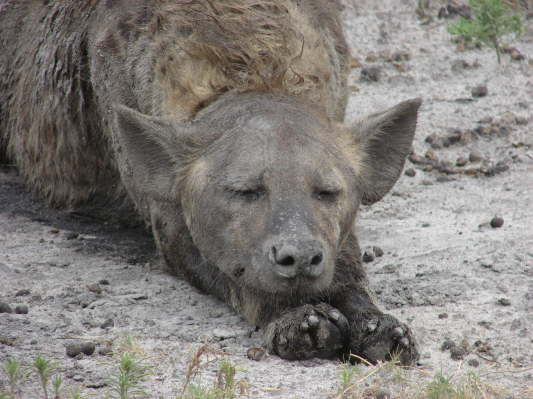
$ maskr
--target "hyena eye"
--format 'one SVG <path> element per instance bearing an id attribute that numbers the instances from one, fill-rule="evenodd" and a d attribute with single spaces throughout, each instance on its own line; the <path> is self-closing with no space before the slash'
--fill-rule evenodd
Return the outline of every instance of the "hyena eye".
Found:
<path id="1" fill-rule="evenodd" d="M 246 188 L 242 189 L 238 188 L 228 188 L 227 190 L 232 197 L 240 199 L 246 201 L 250 202 L 258 200 L 264 196 L 266 191 L 263 187 L 258 187 L 256 188 Z"/>
<path id="2" fill-rule="evenodd" d="M 327 202 L 335 202 L 338 198 L 340 194 L 340 190 L 338 189 L 318 189 L 314 191 L 314 196 L 317 200 Z"/>

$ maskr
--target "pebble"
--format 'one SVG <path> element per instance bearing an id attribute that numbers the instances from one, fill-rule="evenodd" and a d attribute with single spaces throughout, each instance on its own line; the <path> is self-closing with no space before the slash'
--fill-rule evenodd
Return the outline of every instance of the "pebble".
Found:
<path id="1" fill-rule="evenodd" d="M 479 361 L 476 359 L 469 359 L 467 363 L 468 363 L 469 366 L 474 367 L 478 367 L 479 365 Z"/>
<path id="2" fill-rule="evenodd" d="M 503 226 L 504 222 L 503 218 L 496 216 L 495 217 L 494 216 L 490 222 L 490 226 L 493 228 L 499 228 Z"/>
<path id="3" fill-rule="evenodd" d="M 497 303 L 503 306 L 510 306 L 511 304 L 510 300 L 506 298 L 499 298 L 497 302 L 499 302 Z"/>
<path id="4" fill-rule="evenodd" d="M 526 117 L 518 116 L 516 116 L 515 123 L 518 125 L 527 125 L 529 121 Z"/>
<path id="5" fill-rule="evenodd" d="M 365 250 L 362 257 L 363 261 L 366 263 L 372 262 L 374 259 L 375 258 L 374 255 L 373 251 L 369 250 Z"/>
<path id="6" fill-rule="evenodd" d="M 378 66 L 366 66 L 361 69 L 361 80 L 363 80 L 371 82 L 377 82 L 380 80 L 381 74 L 381 68 Z"/>
<path id="7" fill-rule="evenodd" d="M 448 318 L 448 314 L 446 313 L 440 313 L 438 316 L 439 319 L 444 319 Z"/>
<path id="8" fill-rule="evenodd" d="M 17 305 L 15 308 L 15 313 L 18 314 L 28 314 L 28 312 L 29 310 L 27 305 L 21 304 L 23 305 Z"/>
<path id="9" fill-rule="evenodd" d="M 60 230 L 56 228 L 52 228 L 49 232 L 52 234 L 58 234 Z"/>
<path id="10" fill-rule="evenodd" d="M 260 361 L 265 357 L 266 353 L 266 352 L 263 348 L 259 348 L 255 347 L 253 348 L 249 348 L 247 351 L 247 355 L 248 359 L 256 361 Z"/>
<path id="11" fill-rule="evenodd" d="M 476 151 L 472 151 L 469 155 L 469 161 L 473 163 L 479 162 L 483 159 L 480 153 Z"/>
<path id="12" fill-rule="evenodd" d="M 105 279 L 102 279 L 98 281 L 98 284 L 103 285 L 110 285 L 110 284 L 109 280 Z"/>
<path id="13" fill-rule="evenodd" d="M 95 350 L 96 345 L 92 342 L 73 342 L 75 343 L 70 343 L 66 345 L 66 352 L 67 356 L 71 357 L 75 357 L 81 353 L 83 353 L 89 356 L 93 354 Z"/>
<path id="14" fill-rule="evenodd" d="M 0 300 L 0 313 L 13 313 L 13 311 L 10 305 L 4 302 L 1 302 Z"/>
<path id="15" fill-rule="evenodd" d="M 409 177 L 413 177 L 417 174 L 416 173 L 415 169 L 411 168 L 409 168 L 405 170 L 404 174 Z"/>
<path id="16" fill-rule="evenodd" d="M 472 88 L 471 93 L 473 97 L 483 97 L 487 96 L 488 93 L 488 89 L 486 85 L 479 85 Z"/>
<path id="17" fill-rule="evenodd" d="M 461 167 L 465 166 L 468 162 L 468 159 L 467 159 L 463 157 L 459 157 L 456 161 L 456 166 Z"/>
<path id="18" fill-rule="evenodd" d="M 21 289 L 16 292 L 15 297 L 26 296 L 31 294 L 29 293 L 31 293 L 29 289 Z"/>

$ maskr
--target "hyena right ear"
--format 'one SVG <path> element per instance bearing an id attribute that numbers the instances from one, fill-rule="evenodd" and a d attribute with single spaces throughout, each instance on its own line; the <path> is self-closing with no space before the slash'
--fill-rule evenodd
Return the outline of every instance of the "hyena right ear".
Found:
<path id="1" fill-rule="evenodd" d="M 379 201 L 393 186 L 401 174 L 405 160 L 410 152 L 416 127 L 418 110 L 422 101 L 419 97 L 411 100 L 405 101 L 383 112 L 371 115 L 355 124 L 352 129 L 357 148 L 362 158 L 361 167 L 362 195 L 361 200 L 363 204 L 368 205 Z"/>
<path id="2" fill-rule="evenodd" d="M 191 124 L 173 122 L 146 115 L 122 105 L 114 105 L 115 119 L 114 132 L 121 150 L 125 154 L 127 173 L 131 173 L 134 181 L 139 190 L 153 197 L 166 199 L 170 197 L 176 181 L 177 172 L 180 167 L 180 154 L 189 137 L 195 133 Z"/>

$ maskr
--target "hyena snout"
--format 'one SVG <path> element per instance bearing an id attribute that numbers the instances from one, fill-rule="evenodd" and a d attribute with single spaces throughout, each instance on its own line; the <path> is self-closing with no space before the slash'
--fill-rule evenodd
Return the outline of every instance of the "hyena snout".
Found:
<path id="1" fill-rule="evenodd" d="M 319 277 L 324 271 L 324 250 L 322 245 L 317 240 L 289 240 L 279 239 L 274 242 L 269 250 L 269 260 L 273 266 L 273 270 L 276 275 L 283 278 L 293 278 L 300 276 L 315 278 Z"/>

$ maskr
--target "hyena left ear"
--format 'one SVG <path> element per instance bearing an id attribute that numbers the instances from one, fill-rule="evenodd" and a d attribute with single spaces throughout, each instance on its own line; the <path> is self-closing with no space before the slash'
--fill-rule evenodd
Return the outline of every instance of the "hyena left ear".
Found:
<path id="1" fill-rule="evenodd" d="M 401 174 L 405 160 L 410 152 L 416 127 L 418 110 L 422 101 L 419 97 L 403 102 L 384 112 L 373 114 L 354 124 L 352 130 L 358 150 L 361 156 L 362 203 L 366 205 L 372 204 L 380 200 L 393 186 Z"/>

